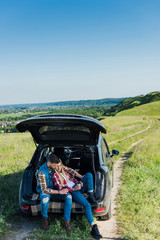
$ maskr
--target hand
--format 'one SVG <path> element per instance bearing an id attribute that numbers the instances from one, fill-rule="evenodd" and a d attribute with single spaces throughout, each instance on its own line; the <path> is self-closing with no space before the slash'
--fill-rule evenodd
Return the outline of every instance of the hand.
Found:
<path id="1" fill-rule="evenodd" d="M 59 194 L 66 194 L 70 191 L 66 188 L 59 190 Z"/>
<path id="2" fill-rule="evenodd" d="M 78 184 L 73 187 L 73 191 L 77 191 L 81 189 L 81 186 L 82 185 Z"/>
<path id="3" fill-rule="evenodd" d="M 83 187 L 83 182 L 80 181 L 81 187 Z"/>

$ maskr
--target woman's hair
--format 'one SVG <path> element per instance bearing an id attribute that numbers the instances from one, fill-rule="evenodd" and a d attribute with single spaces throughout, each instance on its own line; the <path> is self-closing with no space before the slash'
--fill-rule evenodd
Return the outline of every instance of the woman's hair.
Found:
<path id="1" fill-rule="evenodd" d="M 65 174 L 64 167 L 62 162 L 60 158 L 59 158 L 53 153 L 52 152 L 49 156 L 49 157 L 48 161 L 52 164 L 57 164 L 61 163 L 62 165 L 62 173 L 65 178 L 66 178 L 67 182 L 69 182 L 69 178 L 68 175 Z M 55 169 L 54 169 L 57 174 L 59 177 L 61 185 L 63 185 L 63 180 L 64 180 L 60 173 Z"/>

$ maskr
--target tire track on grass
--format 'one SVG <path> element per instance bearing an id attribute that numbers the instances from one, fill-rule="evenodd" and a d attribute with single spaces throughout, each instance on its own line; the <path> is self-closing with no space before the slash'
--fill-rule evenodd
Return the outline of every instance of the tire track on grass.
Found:
<path id="1" fill-rule="evenodd" d="M 122 141 L 123 141 L 136 135 L 146 131 L 150 128 L 153 122 L 150 118 L 150 123 L 148 127 L 147 128 L 137 132 L 131 135 L 130 135 L 127 137 L 114 141 L 108 144 L 109 145 L 114 144 L 112 143 L 116 143 Z"/>

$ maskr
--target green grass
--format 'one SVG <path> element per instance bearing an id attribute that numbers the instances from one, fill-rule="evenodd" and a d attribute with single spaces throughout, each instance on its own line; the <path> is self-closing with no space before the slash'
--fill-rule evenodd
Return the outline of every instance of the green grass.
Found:
<path id="1" fill-rule="evenodd" d="M 118 113 L 117 116 L 160 116 L 160 101 L 156 101 L 158 102 L 154 102 L 146 104 L 141 105 L 128 110 L 123 111 Z"/>
<path id="2" fill-rule="evenodd" d="M 135 133 L 145 129 L 149 126 L 150 122 L 150 119 L 144 116 L 126 116 L 122 117 L 116 116 L 114 117 L 108 117 L 101 121 L 103 123 L 107 130 L 107 134 L 105 134 L 105 137 L 108 143 L 109 143 L 122 139 Z"/>
<path id="3" fill-rule="evenodd" d="M 72 216 L 71 227 L 72 225 L 73 231 L 74 232 L 68 233 L 63 227 L 63 217 L 58 215 L 55 218 L 54 214 L 53 216 L 50 216 L 49 221 L 50 219 L 49 226 L 49 230 L 47 231 L 42 230 L 41 228 L 34 230 L 33 235 L 40 240 L 48 240 L 52 239 L 63 240 L 87 240 L 85 239 L 91 240 L 93 239 L 90 234 L 90 227 L 87 221 L 85 216 L 83 215 Z"/>
<path id="4" fill-rule="evenodd" d="M 0 134 L 0 150 L 1 148 L 0 157 L 0 236 L 5 233 L 8 229 L 8 221 L 12 219 L 15 215 L 19 215 L 18 198 L 18 194 L 19 186 L 23 171 L 26 167 L 31 158 L 32 155 L 35 148 L 34 144 L 31 137 L 29 133 L 23 134 Z"/>
<path id="5" fill-rule="evenodd" d="M 131 144 L 141 139 L 144 141 L 136 147 L 131 149 L 128 154 L 129 157 L 124 167 L 122 178 L 122 184 L 117 200 L 118 205 L 117 210 L 117 216 L 119 227 L 119 232 L 124 239 L 133 240 L 160 240 L 159 232 L 160 226 L 160 176 L 160 122 L 160 117 L 157 116 L 159 112 L 158 110 L 156 114 L 155 105 L 160 107 L 159 103 L 155 103 L 151 104 L 147 104 L 144 108 L 144 105 L 131 110 L 124 111 L 116 116 L 107 118 L 102 121 L 104 125 L 108 128 L 108 133 L 104 135 L 109 144 L 110 149 L 116 149 L 120 151 L 120 155 L 128 149 Z M 130 138 L 129 135 L 145 129 L 150 122 L 152 120 L 151 126 L 148 130 L 135 135 Z M 139 114 L 145 110 L 148 117 Z M 148 107 L 148 113 L 147 110 L 147 105 Z M 124 139 L 125 137 L 129 138 Z"/>
<path id="6" fill-rule="evenodd" d="M 133 149 L 132 148 L 131 157 L 127 161 L 124 166 L 122 178 L 123 183 L 118 196 L 117 200 L 120 204 L 120 207 L 117 208 L 118 213 L 118 217 L 121 235 L 127 239 L 134 240 L 149 240 L 160 239 L 159 231 L 160 227 L 160 220 L 159 222 L 160 214 L 160 150 L 160 128 L 144 138 L 143 142 Z"/>
<path id="7" fill-rule="evenodd" d="M 113 117 L 109 117 L 102 121 L 103 124 L 110 129 L 104 136 L 109 145 L 110 152 L 113 148 L 114 149 L 118 150 L 120 152 L 120 156 L 130 147 L 130 145 L 139 140 L 144 138 L 145 137 L 150 134 L 158 128 L 160 127 L 160 124 L 159 117 L 153 116 L 149 118 L 144 116 L 124 116 L 122 117 L 117 116 Z M 149 129 L 145 131 L 138 133 L 140 131 L 144 130 L 149 126 L 151 121 L 152 121 L 152 123 Z M 130 124 L 130 127 L 126 129 L 126 125 L 128 121 L 128 127 Z M 119 156 L 113 158 L 116 160 L 120 157 Z M 140 122 L 143 122 L 143 124 L 136 124 Z M 128 136 L 133 135 L 135 136 L 130 137 Z"/>

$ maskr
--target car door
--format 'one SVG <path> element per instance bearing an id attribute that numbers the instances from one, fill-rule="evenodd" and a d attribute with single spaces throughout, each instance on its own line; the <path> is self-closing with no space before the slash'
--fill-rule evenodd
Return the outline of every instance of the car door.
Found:
<path id="1" fill-rule="evenodd" d="M 112 180 L 112 161 L 111 161 L 109 149 L 107 144 L 104 138 L 102 136 L 101 139 L 100 145 L 101 157 L 101 166 L 104 170 L 105 169 L 106 174 L 105 178 L 106 176 L 106 185 L 105 194 L 104 198 L 106 203 L 109 203 L 110 201 L 111 196 Z"/>

